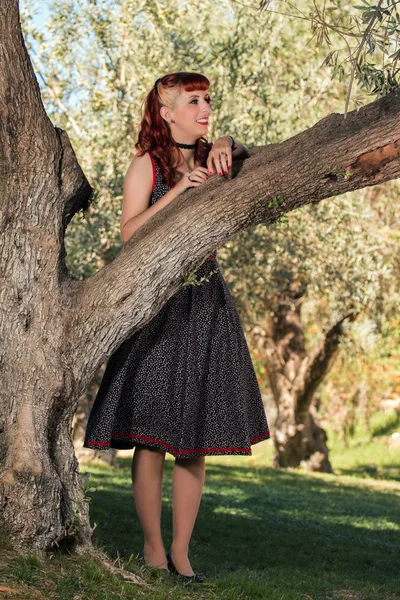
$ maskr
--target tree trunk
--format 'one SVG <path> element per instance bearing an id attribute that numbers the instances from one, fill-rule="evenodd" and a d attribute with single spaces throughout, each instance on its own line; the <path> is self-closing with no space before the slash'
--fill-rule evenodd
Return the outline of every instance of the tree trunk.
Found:
<path id="1" fill-rule="evenodd" d="M 115 467 L 119 466 L 117 456 L 117 452 L 115 448 L 109 448 L 106 450 L 99 450 L 84 448 L 83 446 L 87 424 L 91 409 L 103 375 L 105 370 L 106 363 L 103 363 L 102 367 L 98 369 L 88 386 L 86 390 L 81 396 L 78 403 L 78 408 L 74 415 L 73 424 L 73 440 L 76 456 L 79 461 L 87 461 L 95 459 Z"/>
<path id="2" fill-rule="evenodd" d="M 136 231 L 114 261 L 85 281 L 75 281 L 65 266 L 64 232 L 75 213 L 88 207 L 92 191 L 76 159 L 66 133 L 53 126 L 45 113 L 38 85 L 23 41 L 17 0 L 2 0 L 0 7 L 0 149 L 0 200 L 1 204 L 0 269 L 1 302 L 0 325 L 1 352 L 0 443 L 0 493 L 1 521 L 18 549 L 44 551 L 64 541 L 79 549 L 91 544 L 91 528 L 71 436 L 73 416 L 80 398 L 100 364 L 127 338 L 153 318 L 171 296 L 181 288 L 184 278 L 209 254 L 244 229 L 261 222 L 274 222 L 281 214 L 313 202 L 400 176 L 400 92 L 395 93 L 347 115 L 332 114 L 310 129 L 282 143 L 250 150 L 250 159 L 234 161 L 229 177 L 215 178 L 181 195 Z"/>
<path id="3" fill-rule="evenodd" d="M 331 368 L 338 352 L 340 338 L 343 334 L 342 324 L 345 319 L 354 320 L 357 313 L 352 313 L 344 317 L 329 330 L 320 344 L 311 354 L 307 354 L 304 333 L 301 325 L 300 316 L 303 298 L 299 297 L 295 299 L 281 298 L 269 327 L 265 330 L 258 326 L 254 329 L 254 334 L 265 353 L 268 376 L 273 396 L 277 409 L 277 414 L 272 433 L 275 450 L 273 463 L 276 468 L 284 468 L 301 466 L 313 471 L 333 472 L 328 456 L 327 437 L 326 433 L 320 425 L 312 403 L 316 390 Z"/>

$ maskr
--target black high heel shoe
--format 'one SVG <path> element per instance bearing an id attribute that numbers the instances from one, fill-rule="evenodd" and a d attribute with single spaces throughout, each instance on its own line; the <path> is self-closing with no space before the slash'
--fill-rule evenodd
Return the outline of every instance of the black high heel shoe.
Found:
<path id="1" fill-rule="evenodd" d="M 149 565 L 145 562 L 144 555 L 144 549 L 142 549 L 139 554 L 137 558 L 137 563 L 142 566 L 147 567 L 151 569 L 157 569 L 160 571 L 164 571 L 169 574 L 169 570 L 165 569 L 162 569 L 158 567 L 153 567 Z"/>
<path id="2" fill-rule="evenodd" d="M 167 554 L 167 561 L 170 572 L 179 577 L 180 580 L 189 583 L 191 582 L 196 583 L 204 583 L 205 579 L 203 575 L 199 573 L 190 576 L 179 573 L 174 564 L 172 560 L 171 553 L 171 549 Z"/>

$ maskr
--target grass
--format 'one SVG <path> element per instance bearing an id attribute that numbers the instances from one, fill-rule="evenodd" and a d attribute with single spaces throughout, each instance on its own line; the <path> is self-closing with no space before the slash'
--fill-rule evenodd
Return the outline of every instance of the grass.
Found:
<path id="1" fill-rule="evenodd" d="M 140 575 L 152 584 L 152 589 L 125 582 L 107 572 L 87 554 L 81 557 L 54 554 L 44 564 L 34 555 L 24 558 L 15 556 L 3 539 L 3 558 L 0 562 L 0 598 L 81 600 L 138 599 L 177 600 L 191 598 L 228 600 L 400 600 L 400 462 L 399 451 L 389 448 L 390 435 L 376 435 L 372 441 L 359 435 L 347 447 L 330 435 L 331 460 L 336 474 L 309 473 L 303 470 L 278 471 L 271 468 L 272 442 L 268 440 L 253 446 L 253 455 L 248 457 L 207 457 L 206 483 L 190 546 L 190 558 L 194 571 L 203 570 L 208 583 L 187 588 L 175 583 L 173 577 L 156 570 L 139 567 L 134 557 L 142 549 L 142 536 L 134 508 L 130 479 L 131 457 L 121 458 L 120 469 L 96 463 L 81 464 L 81 472 L 91 471 L 91 520 L 96 523 L 95 536 L 96 545 L 104 549 L 111 558 L 120 560 L 126 569 Z M 172 527 L 172 501 L 171 478 L 174 458 L 167 454 L 164 479 L 162 523 L 165 547 L 169 549 Z M 378 423 L 376 432 L 388 429 Z"/>

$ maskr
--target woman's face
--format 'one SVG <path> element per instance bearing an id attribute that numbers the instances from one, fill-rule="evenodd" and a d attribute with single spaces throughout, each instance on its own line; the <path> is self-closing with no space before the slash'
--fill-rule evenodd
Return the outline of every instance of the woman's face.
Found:
<path id="1" fill-rule="evenodd" d="M 170 124 L 172 134 L 178 136 L 183 133 L 186 137 L 193 137 L 195 140 L 208 133 L 208 120 L 212 110 L 210 105 L 211 99 L 209 91 L 196 90 L 189 92 L 183 91 L 178 97 L 175 103 L 175 107 L 173 111 L 169 111 L 168 122 L 172 119 L 176 122 Z"/>

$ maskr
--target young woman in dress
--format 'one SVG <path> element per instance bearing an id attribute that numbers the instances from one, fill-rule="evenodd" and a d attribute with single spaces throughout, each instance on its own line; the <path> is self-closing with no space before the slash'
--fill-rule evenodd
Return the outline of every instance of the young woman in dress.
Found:
<path id="1" fill-rule="evenodd" d="M 84 445 L 90 448 L 135 448 L 132 464 L 132 482 L 135 508 L 145 538 L 141 557 L 144 564 L 166 570 L 195 582 L 204 582 L 204 577 L 194 573 L 189 558 L 189 545 L 200 504 L 205 478 L 205 455 L 251 454 L 251 445 L 270 438 L 270 434 L 259 388 L 235 304 L 218 266 L 215 251 L 196 270 L 199 276 L 210 276 L 209 281 L 198 286 L 187 285 L 172 296 L 155 318 L 123 343 L 110 357 L 89 418 Z M 210 82 L 203 74 L 178 71 L 158 78 L 145 100 L 144 112 L 135 148 L 139 150 L 133 158 L 125 175 L 120 237 L 125 243 L 144 222 L 189 188 L 201 186 L 213 175 L 227 174 L 233 157 L 246 156 L 248 149 L 228 135 L 209 143 L 205 137 L 211 112 Z M 173 520 L 172 545 L 167 555 L 161 535 L 162 482 L 166 451 L 175 457 L 172 480 Z"/>

